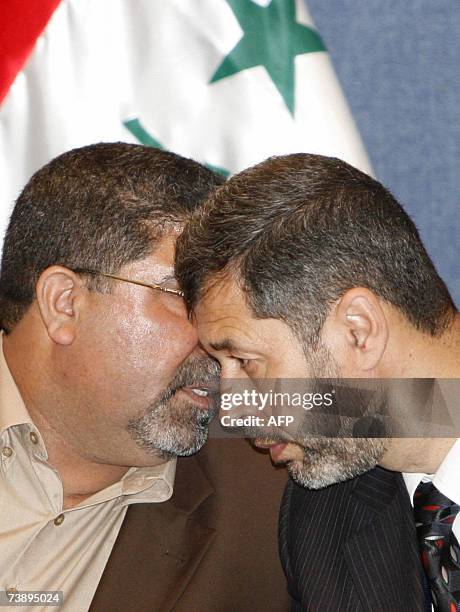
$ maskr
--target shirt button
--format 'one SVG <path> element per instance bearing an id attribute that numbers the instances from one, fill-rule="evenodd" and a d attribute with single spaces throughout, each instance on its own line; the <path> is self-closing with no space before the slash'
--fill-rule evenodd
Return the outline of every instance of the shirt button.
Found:
<path id="1" fill-rule="evenodd" d="M 31 432 L 30 433 L 30 439 L 33 444 L 38 444 L 39 440 L 38 435 L 33 431 Z"/>
<path id="2" fill-rule="evenodd" d="M 4 457 L 8 458 L 12 456 L 13 452 L 12 448 L 8 447 L 4 447 L 1 452 Z"/>
<path id="3" fill-rule="evenodd" d="M 54 520 L 54 524 L 57 526 L 61 525 L 64 521 L 65 517 L 64 514 L 59 514 Z"/>

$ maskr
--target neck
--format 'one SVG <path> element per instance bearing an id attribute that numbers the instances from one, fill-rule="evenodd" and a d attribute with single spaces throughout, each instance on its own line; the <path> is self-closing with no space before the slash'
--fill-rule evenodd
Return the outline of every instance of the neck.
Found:
<path id="1" fill-rule="evenodd" d="M 390 334 L 385 354 L 377 374 L 382 377 L 389 378 L 460 378 L 460 315 L 456 315 L 454 320 L 447 330 L 440 335 L 435 337 L 417 330 L 393 310 L 389 318 Z"/>
<path id="2" fill-rule="evenodd" d="M 64 433 L 41 411 L 35 404 L 30 412 L 32 420 L 42 436 L 47 450 L 49 464 L 56 469 L 59 474 L 63 488 L 63 504 L 65 509 L 77 505 L 93 495 L 120 480 L 128 472 L 128 467 L 100 463 L 85 456 L 76 448 L 70 431 Z M 55 408 L 63 410 L 62 405 Z"/>
<path id="3" fill-rule="evenodd" d="M 418 332 L 406 325 L 398 327 L 397 338 L 390 338 L 387 356 L 381 375 L 390 378 L 402 378 L 453 379 L 450 384 L 460 384 L 460 316 L 456 315 L 454 322 L 441 336 L 433 337 Z M 380 463 L 382 467 L 396 471 L 432 474 L 436 472 L 456 440 L 456 437 L 425 437 L 423 438 L 394 438 L 389 440 L 387 449 Z M 417 408 L 413 406 L 408 411 L 414 414 Z M 440 407 L 433 403 L 433 409 Z M 455 412 L 459 411 L 455 405 Z M 438 383 L 443 384 L 442 379 Z M 455 394 L 456 399 L 460 396 Z"/>
<path id="4" fill-rule="evenodd" d="M 434 474 L 438 469 L 456 440 L 455 438 L 394 438 L 389 441 L 387 449 L 379 464 L 383 467 L 392 471 Z"/>
<path id="5" fill-rule="evenodd" d="M 15 329 L 9 336 L 3 336 L 3 350 L 6 362 L 32 421 L 39 431 L 44 441 L 48 456 L 48 463 L 58 471 L 63 487 L 64 509 L 77 505 L 92 495 L 118 481 L 128 471 L 129 467 L 99 463 L 86 456 L 77 448 L 72 431 L 59 417 L 66 409 L 66 393 L 62 394 L 59 386 L 55 383 L 44 358 L 45 352 L 41 346 L 39 340 L 27 333 Z"/>

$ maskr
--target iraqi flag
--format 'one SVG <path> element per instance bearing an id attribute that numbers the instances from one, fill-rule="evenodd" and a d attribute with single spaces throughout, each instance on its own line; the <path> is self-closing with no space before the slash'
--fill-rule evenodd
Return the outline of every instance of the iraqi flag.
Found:
<path id="1" fill-rule="evenodd" d="M 370 165 L 330 61 L 325 45 L 314 25 L 303 0 L 2 0 L 0 7 L 0 236 L 5 226 L 14 201 L 32 173 L 55 156 L 71 148 L 101 141 L 139 142 L 168 149 L 215 167 L 227 175 L 274 155 L 303 151 L 338 156 L 370 174 Z"/>

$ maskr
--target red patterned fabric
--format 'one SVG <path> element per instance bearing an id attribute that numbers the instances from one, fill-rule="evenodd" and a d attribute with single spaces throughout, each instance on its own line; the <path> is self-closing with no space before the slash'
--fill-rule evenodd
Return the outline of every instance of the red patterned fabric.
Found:
<path id="1" fill-rule="evenodd" d="M 457 612 L 460 608 L 460 549 L 459 544 L 452 530 L 453 523 L 460 510 L 460 506 L 449 499 L 436 489 L 432 482 L 422 482 L 418 486 L 414 496 L 414 512 L 423 566 L 426 573 L 430 589 L 434 610 L 438 612 Z"/>
<path id="2" fill-rule="evenodd" d="M 17 74 L 25 63 L 33 49 L 37 39 L 45 28 L 48 22 L 61 0 L 1 0 L 0 7 L 0 104 L 6 95 Z"/>

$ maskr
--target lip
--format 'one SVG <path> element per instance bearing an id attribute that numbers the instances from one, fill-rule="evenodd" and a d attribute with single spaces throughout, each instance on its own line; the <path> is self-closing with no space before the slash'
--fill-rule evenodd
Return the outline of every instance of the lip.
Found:
<path id="1" fill-rule="evenodd" d="M 288 443 L 287 442 L 283 442 L 264 440 L 254 440 L 253 443 L 256 447 L 261 449 L 268 450 L 270 454 L 271 458 L 275 463 L 283 461 L 282 455 Z"/>
<path id="2" fill-rule="evenodd" d="M 261 449 L 268 449 L 281 443 L 278 443 L 280 442 L 265 440 L 256 439 L 252 441 L 253 445 Z"/>
<path id="3" fill-rule="evenodd" d="M 269 448 L 269 451 L 271 458 L 275 463 L 283 461 L 282 456 L 283 453 L 287 445 L 287 443 L 279 443 L 274 445 Z"/>
<path id="4" fill-rule="evenodd" d="M 182 394 L 186 395 L 188 399 L 194 403 L 202 408 L 209 409 L 211 405 L 211 393 L 210 389 L 207 389 L 209 394 L 208 396 L 201 396 L 197 395 L 192 391 L 192 387 L 180 387 L 176 392 L 176 394 Z M 197 386 L 196 388 L 207 388 L 205 387 L 201 387 Z"/>
<path id="5" fill-rule="evenodd" d="M 289 457 L 283 456 L 283 454 L 289 443 L 288 441 L 284 442 L 257 439 L 253 441 L 253 445 L 260 449 L 268 450 L 272 460 L 275 463 L 284 463 L 289 461 Z"/>

